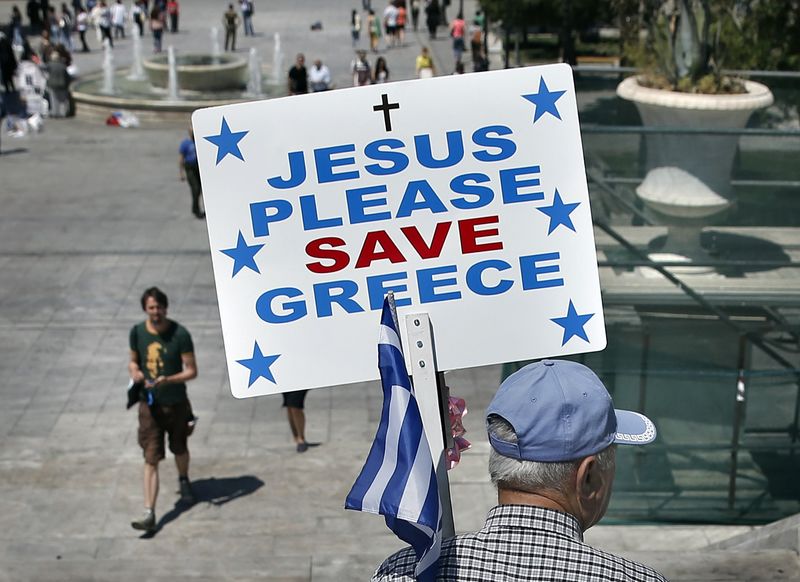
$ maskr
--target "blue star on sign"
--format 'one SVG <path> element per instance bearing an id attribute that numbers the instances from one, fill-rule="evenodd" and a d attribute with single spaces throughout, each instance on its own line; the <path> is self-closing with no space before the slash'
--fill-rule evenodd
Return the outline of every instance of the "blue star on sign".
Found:
<path id="1" fill-rule="evenodd" d="M 216 162 L 217 166 L 229 153 L 234 156 L 243 161 L 244 159 L 238 144 L 250 131 L 231 132 L 226 120 L 223 116 L 220 133 L 217 135 L 206 136 L 203 138 L 218 147 L 217 152 Z"/>
<path id="2" fill-rule="evenodd" d="M 547 86 L 543 77 L 540 80 L 538 93 L 523 95 L 521 96 L 535 105 L 535 111 L 533 123 L 540 119 L 545 113 L 549 113 L 560 120 L 561 119 L 556 103 L 567 91 L 549 91 Z"/>
<path id="3" fill-rule="evenodd" d="M 250 370 L 248 386 L 249 388 L 258 378 L 262 377 L 276 384 L 276 382 L 272 373 L 270 367 L 280 356 L 280 354 L 274 355 L 264 356 L 257 342 L 255 342 L 253 354 L 251 358 L 247 359 L 237 360 L 237 362 Z"/>
<path id="4" fill-rule="evenodd" d="M 547 215 L 550 219 L 548 231 L 548 235 L 552 233 L 558 226 L 563 225 L 575 232 L 577 232 L 571 220 L 570 215 L 580 203 L 573 203 L 565 204 L 563 202 L 557 189 L 556 189 L 552 206 L 540 207 L 536 209 Z"/>
<path id="5" fill-rule="evenodd" d="M 234 260 L 232 278 L 243 268 L 246 267 L 260 274 L 260 271 L 255 260 L 255 254 L 265 245 L 261 244 L 247 245 L 241 232 L 239 231 L 237 243 L 236 247 L 228 249 L 222 249 L 221 252 Z"/>
<path id="6" fill-rule="evenodd" d="M 566 317 L 551 318 L 551 320 L 564 329 L 562 342 L 562 346 L 566 344 L 573 336 L 577 336 L 589 343 L 589 340 L 584 329 L 585 324 L 593 317 L 594 313 L 584 314 L 578 314 L 571 299 L 570 300 Z"/>

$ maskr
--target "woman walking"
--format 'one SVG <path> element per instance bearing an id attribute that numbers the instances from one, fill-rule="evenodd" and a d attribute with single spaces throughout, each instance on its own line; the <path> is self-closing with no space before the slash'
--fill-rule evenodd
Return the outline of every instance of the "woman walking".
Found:
<path id="1" fill-rule="evenodd" d="M 386 60 L 381 56 L 376 60 L 373 78 L 373 83 L 384 83 L 389 81 L 389 69 L 388 71 Z"/>
<path id="2" fill-rule="evenodd" d="M 150 20 L 149 24 L 153 37 L 154 52 L 158 53 L 162 52 L 162 41 L 164 26 L 164 22 L 160 11 L 157 6 L 154 6 L 150 14 Z"/>
<path id="3" fill-rule="evenodd" d="M 352 45 L 354 48 L 357 46 L 360 39 L 361 23 L 361 19 L 360 15 L 356 9 L 353 9 L 351 15 L 351 27 Z"/>
<path id="4" fill-rule="evenodd" d="M 381 35 L 381 22 L 376 16 L 373 10 L 369 10 L 367 23 L 370 36 L 370 47 L 373 52 L 377 52 Z"/>
<path id="5" fill-rule="evenodd" d="M 85 53 L 90 51 L 89 47 L 86 41 L 86 33 L 88 28 L 89 16 L 85 9 L 81 6 L 76 15 L 76 26 L 82 46 L 81 51 Z"/>

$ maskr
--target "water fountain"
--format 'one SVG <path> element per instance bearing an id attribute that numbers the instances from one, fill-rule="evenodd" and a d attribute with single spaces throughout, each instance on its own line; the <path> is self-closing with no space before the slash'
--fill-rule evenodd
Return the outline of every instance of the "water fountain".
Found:
<path id="1" fill-rule="evenodd" d="M 108 39 L 105 39 L 103 43 L 104 51 L 104 57 L 102 66 L 103 78 L 101 93 L 105 95 L 114 95 L 115 91 L 114 66 L 114 57 L 112 48 Z"/>
<path id="2" fill-rule="evenodd" d="M 133 22 L 131 29 L 131 38 L 133 39 L 132 48 L 132 65 L 126 78 L 133 81 L 142 81 L 146 78 L 143 66 L 141 37 L 139 34 L 138 26 Z"/>
<path id="3" fill-rule="evenodd" d="M 251 52 L 249 60 L 235 54 L 212 54 L 219 51 L 217 34 L 211 34 L 211 53 L 177 54 L 173 50 L 141 59 L 141 46 L 134 48 L 134 61 L 131 69 L 114 71 L 112 48 L 107 45 L 102 74 L 86 75 L 73 85 L 73 94 L 77 107 L 77 116 L 104 120 L 114 111 L 124 110 L 135 114 L 143 125 L 167 121 L 186 122 L 195 109 L 240 102 L 282 94 L 283 83 L 277 87 L 267 85 L 261 71 L 261 60 L 257 53 Z M 137 70 L 137 52 L 144 75 L 141 79 Z M 140 39 L 137 35 L 133 35 L 135 46 Z"/>
<path id="4" fill-rule="evenodd" d="M 284 81 L 283 72 L 283 66 L 284 55 L 281 46 L 281 42 L 279 33 L 275 33 L 274 36 L 273 62 L 272 79 L 272 83 L 277 86 L 282 85 Z"/>
<path id="5" fill-rule="evenodd" d="M 219 29 L 216 27 L 212 27 L 210 30 L 211 46 L 211 57 L 219 57 L 221 54 L 221 50 L 219 36 Z"/>
<path id="6" fill-rule="evenodd" d="M 174 46 L 168 46 L 168 84 L 167 95 L 169 100 L 174 101 L 179 99 L 179 90 L 177 70 L 177 65 Z"/>
<path id="7" fill-rule="evenodd" d="M 257 98 L 263 97 L 263 86 L 261 70 L 261 60 L 256 48 L 252 47 L 249 52 L 249 79 L 247 87 L 247 93 Z"/>

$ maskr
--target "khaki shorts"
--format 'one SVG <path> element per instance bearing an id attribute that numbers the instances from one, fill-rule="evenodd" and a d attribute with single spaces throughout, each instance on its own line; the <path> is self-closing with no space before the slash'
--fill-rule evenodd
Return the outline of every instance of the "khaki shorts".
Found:
<path id="1" fill-rule="evenodd" d="M 144 400 L 139 402 L 139 417 L 138 442 L 143 451 L 144 458 L 147 463 L 154 465 L 165 458 L 165 433 L 169 435 L 169 450 L 176 455 L 184 454 L 187 450 L 187 440 L 193 429 L 188 423 L 193 419 L 193 415 L 190 402 L 187 401 L 167 406 L 156 404 L 151 409 Z"/>

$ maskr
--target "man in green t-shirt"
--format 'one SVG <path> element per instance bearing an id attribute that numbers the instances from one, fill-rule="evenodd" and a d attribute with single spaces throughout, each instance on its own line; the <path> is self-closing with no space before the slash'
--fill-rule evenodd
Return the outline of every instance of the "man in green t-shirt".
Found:
<path id="1" fill-rule="evenodd" d="M 141 305 L 148 318 L 135 326 L 130 330 L 130 350 L 129 373 L 134 382 L 143 384 L 138 416 L 139 420 L 138 441 L 144 453 L 144 498 L 145 512 L 142 518 L 131 523 L 133 528 L 152 532 L 156 529 L 155 506 L 159 488 L 158 463 L 165 458 L 165 433 L 169 435 L 169 448 L 175 456 L 182 502 L 191 503 L 194 499 L 188 477 L 190 455 L 187 445 L 187 440 L 193 429 L 195 421 L 187 395 L 185 382 L 198 376 L 191 335 L 184 327 L 166 317 L 168 304 L 167 296 L 155 286 L 146 290 L 141 298 Z"/>

